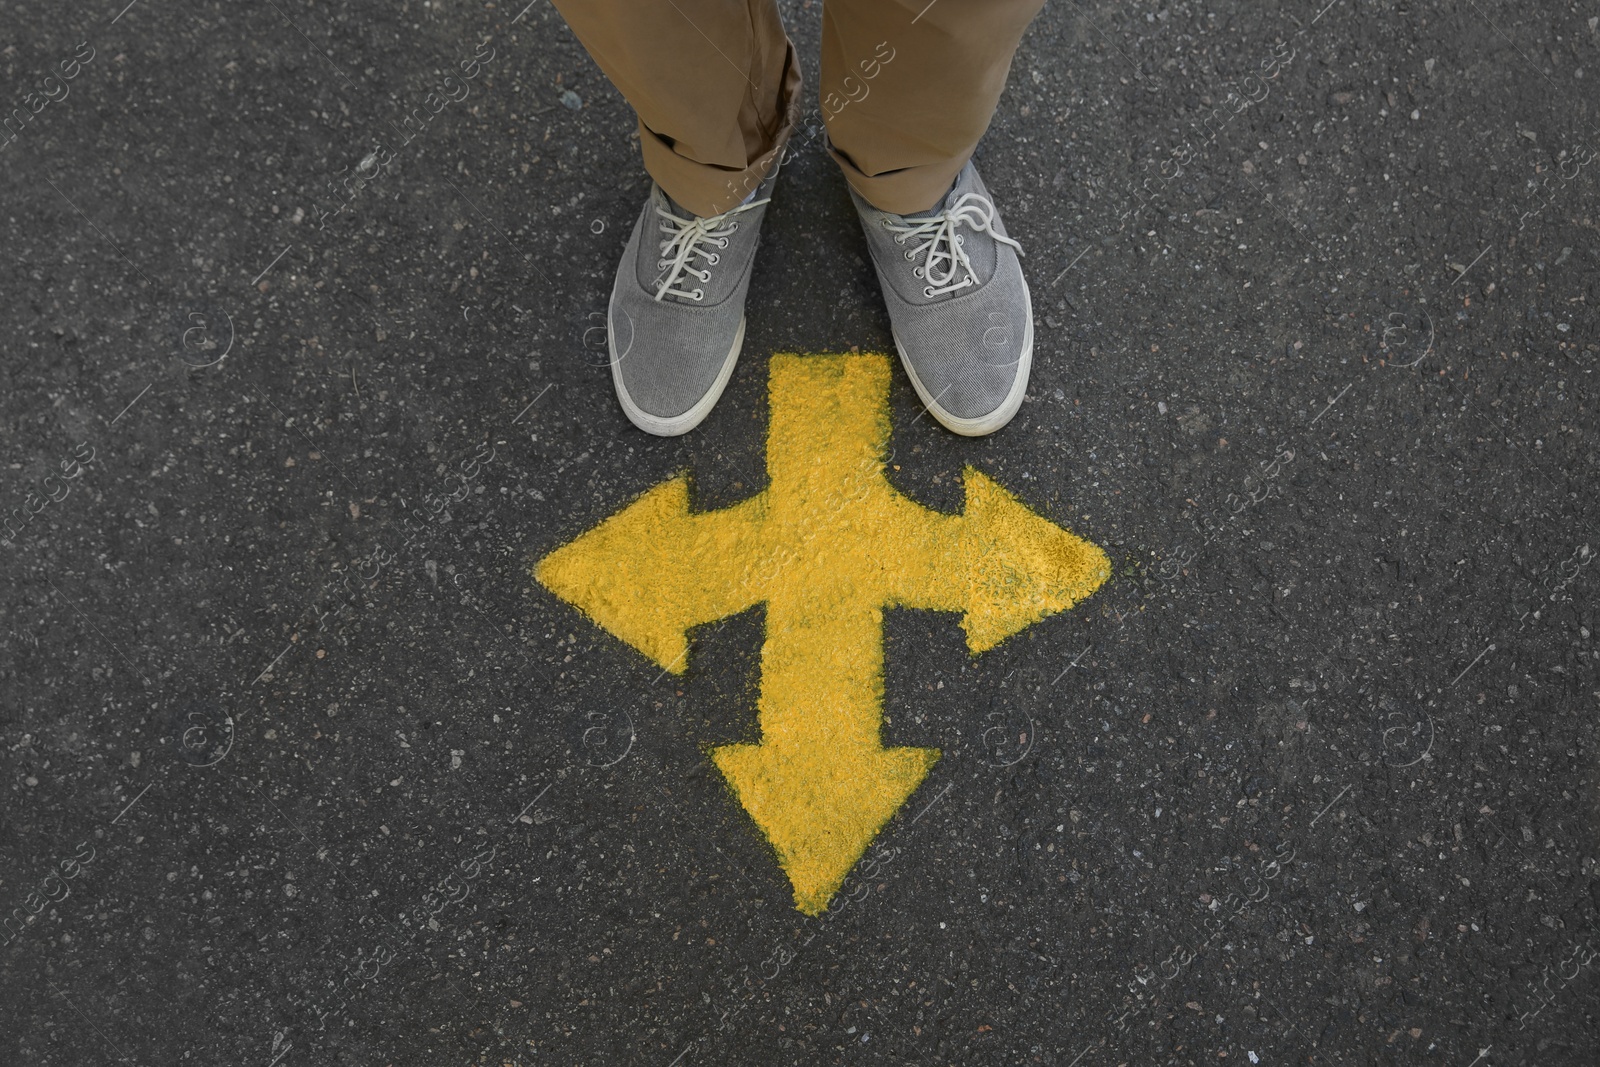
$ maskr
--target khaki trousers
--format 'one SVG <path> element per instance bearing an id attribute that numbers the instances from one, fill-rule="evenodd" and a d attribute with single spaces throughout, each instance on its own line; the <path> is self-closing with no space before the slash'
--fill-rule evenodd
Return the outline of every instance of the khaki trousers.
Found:
<path id="1" fill-rule="evenodd" d="M 717 214 L 742 202 L 773 167 L 801 116 L 799 63 L 772 0 L 553 0 L 587 51 L 637 112 L 645 168 L 673 200 L 701 217 Z M 826 0 L 822 15 L 820 104 L 831 153 L 852 186 L 875 207 L 896 214 L 913 214 L 935 206 L 969 158 L 993 116 L 1021 35 L 1044 2 L 1035 0 Z"/>

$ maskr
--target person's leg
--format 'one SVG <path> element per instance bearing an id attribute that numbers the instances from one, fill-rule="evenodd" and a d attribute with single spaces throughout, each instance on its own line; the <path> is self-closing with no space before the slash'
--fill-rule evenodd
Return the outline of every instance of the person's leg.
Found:
<path id="1" fill-rule="evenodd" d="M 774 0 L 553 0 L 585 47 L 637 112 L 645 166 L 655 181 L 636 221 L 613 284 L 607 322 L 613 384 L 625 414 L 637 427 L 658 435 L 679 435 L 701 423 L 719 399 L 733 371 L 745 334 L 745 303 L 761 225 L 776 177 L 777 161 L 792 127 L 800 80 L 795 54 L 783 30 Z"/>
<path id="2" fill-rule="evenodd" d="M 645 168 L 672 200 L 697 216 L 714 216 L 744 200 L 768 173 L 789 134 L 800 87 L 800 69 L 773 0 L 656 0 L 644 4 L 623 0 L 554 0 L 555 5 L 594 60 L 637 113 Z"/>
<path id="3" fill-rule="evenodd" d="M 829 0 L 824 10 L 821 97 L 832 153 L 847 177 L 880 282 L 900 359 L 923 403 L 944 427 L 967 436 L 991 433 L 1005 425 L 1021 406 L 1031 368 L 1033 331 L 1030 295 L 1019 261 L 1021 245 L 1010 238 L 971 157 L 995 110 L 1019 40 L 1043 0 L 911 0 L 906 5 L 877 0 Z"/>
<path id="4" fill-rule="evenodd" d="M 1012 58 L 1025 29 L 1044 4 L 1042 0 L 828 0 L 823 10 L 820 98 L 832 153 L 853 189 L 877 209 L 902 215 L 928 210 L 944 197 L 988 126 L 1005 85 Z"/>

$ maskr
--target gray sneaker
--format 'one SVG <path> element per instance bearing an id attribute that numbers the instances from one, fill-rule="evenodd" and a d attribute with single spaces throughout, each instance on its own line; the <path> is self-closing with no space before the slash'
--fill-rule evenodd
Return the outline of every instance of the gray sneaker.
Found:
<path id="1" fill-rule="evenodd" d="M 1029 292 L 1019 264 L 1020 244 L 1009 238 L 975 166 L 969 161 L 945 198 L 933 211 L 910 217 L 880 212 L 851 190 L 882 287 L 899 356 L 921 400 L 941 424 L 959 435 L 978 436 L 994 432 L 1015 416 L 1027 387 L 1034 333 Z"/>
<path id="2" fill-rule="evenodd" d="M 712 217 L 698 218 L 675 203 L 654 182 L 619 265 L 609 305 L 608 335 L 613 382 L 624 412 L 636 426 L 655 435 L 672 436 L 688 432 L 707 416 L 727 385 L 742 346 L 745 330 L 744 306 L 760 228 L 777 176 L 776 166 L 749 203 Z"/>

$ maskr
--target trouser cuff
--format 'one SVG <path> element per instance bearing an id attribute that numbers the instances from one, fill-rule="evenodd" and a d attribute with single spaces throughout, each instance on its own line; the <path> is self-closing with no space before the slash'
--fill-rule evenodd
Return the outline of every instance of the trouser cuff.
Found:
<path id="1" fill-rule="evenodd" d="M 718 215 L 739 205 L 770 173 L 777 162 L 798 120 L 801 83 L 800 69 L 793 41 L 787 41 L 787 59 L 780 94 L 771 123 L 773 130 L 756 156 L 741 170 L 702 163 L 677 153 L 671 140 L 652 131 L 640 119 L 639 130 L 643 160 L 647 171 L 673 201 L 699 217 Z"/>

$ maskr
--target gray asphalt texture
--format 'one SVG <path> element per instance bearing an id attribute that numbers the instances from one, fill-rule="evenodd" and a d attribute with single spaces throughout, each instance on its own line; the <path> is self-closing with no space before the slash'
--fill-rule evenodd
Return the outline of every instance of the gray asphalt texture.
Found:
<path id="1" fill-rule="evenodd" d="M 698 507 L 725 507 L 763 486 L 767 359 L 775 352 L 893 351 L 885 315 L 842 180 L 813 137 L 801 137 L 767 219 L 742 362 L 714 416 L 687 438 L 658 440 L 629 428 L 612 394 L 601 324 L 616 260 L 646 189 L 630 112 L 548 5 L 29 3 L 0 7 L 8 143 L 0 153 L 4 571 L 0 671 L 0 1062 L 23 1065 L 1046 1064 L 1592 1065 L 1600 1046 L 1596 847 L 1596 362 L 1600 355 L 1600 37 L 1592 3 L 1051 4 L 1026 37 L 979 163 L 1030 272 L 1038 327 L 1032 387 L 1012 426 L 974 442 L 935 427 L 898 371 L 892 395 L 896 485 L 928 506 L 957 511 L 967 463 L 1110 553 L 1115 574 L 1092 599 L 973 659 L 952 615 L 889 613 L 885 739 L 945 753 L 827 914 L 808 920 L 705 749 L 754 736 L 760 611 L 698 630 L 688 674 L 669 676 L 531 581 L 530 564 L 679 470 L 692 470 Z M 815 101 L 820 5 L 784 3 Z M 402 118 L 475 62 L 476 76 L 407 142 Z"/>

